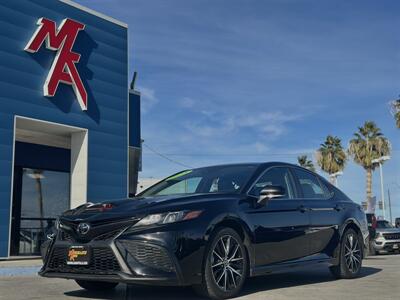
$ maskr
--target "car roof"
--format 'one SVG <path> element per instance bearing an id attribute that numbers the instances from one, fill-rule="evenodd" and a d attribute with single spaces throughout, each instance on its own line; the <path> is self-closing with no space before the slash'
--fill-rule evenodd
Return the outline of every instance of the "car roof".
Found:
<path id="1" fill-rule="evenodd" d="M 285 162 L 271 161 L 273 162 L 261 162 L 235 163 L 227 164 L 213 165 L 196 168 L 192 168 L 195 169 L 207 168 L 218 167 L 225 167 L 244 166 L 249 166 L 262 167 L 277 166 L 300 167 L 300 166 L 293 164 Z"/>

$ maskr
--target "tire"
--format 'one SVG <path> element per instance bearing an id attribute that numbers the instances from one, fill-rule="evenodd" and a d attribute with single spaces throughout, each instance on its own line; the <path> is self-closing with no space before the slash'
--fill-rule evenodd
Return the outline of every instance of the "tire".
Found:
<path id="1" fill-rule="evenodd" d="M 75 280 L 78 285 L 84 289 L 91 291 L 102 291 L 111 290 L 115 288 L 118 284 L 119 283 L 111 282 L 92 281 L 80 280 Z"/>
<path id="2" fill-rule="evenodd" d="M 248 259 L 246 250 L 242 240 L 237 232 L 230 228 L 221 228 L 212 235 L 210 242 L 206 249 L 202 271 L 202 284 L 194 286 L 195 291 L 201 295 L 213 299 L 225 299 L 237 296 L 242 288 L 248 273 Z"/>
<path id="3" fill-rule="evenodd" d="M 361 270 L 362 266 L 363 249 L 362 248 L 362 241 L 359 235 L 354 229 L 349 229 L 344 232 L 341 242 L 340 249 L 339 265 L 334 266 L 330 267 L 330 271 L 336 278 L 341 279 L 349 279 L 354 278 L 358 276 Z"/>

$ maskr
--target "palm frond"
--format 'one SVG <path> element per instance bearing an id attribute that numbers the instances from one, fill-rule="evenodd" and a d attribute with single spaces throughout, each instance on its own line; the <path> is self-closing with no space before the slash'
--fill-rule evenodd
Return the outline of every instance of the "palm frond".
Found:
<path id="1" fill-rule="evenodd" d="M 345 166 L 347 159 L 346 153 L 341 144 L 341 139 L 335 136 L 328 135 L 325 141 L 317 151 L 317 162 L 321 169 L 329 174 L 332 174 L 343 170 Z"/>
<path id="2" fill-rule="evenodd" d="M 375 123 L 371 121 L 367 121 L 354 135 L 356 137 L 350 140 L 349 146 L 347 152 L 353 159 L 356 163 L 360 165 L 365 169 L 371 169 L 373 170 L 376 166 L 372 162 L 373 160 L 378 158 L 382 156 L 390 155 L 391 150 L 391 146 L 389 140 L 384 136 L 379 127 L 377 127 Z"/>

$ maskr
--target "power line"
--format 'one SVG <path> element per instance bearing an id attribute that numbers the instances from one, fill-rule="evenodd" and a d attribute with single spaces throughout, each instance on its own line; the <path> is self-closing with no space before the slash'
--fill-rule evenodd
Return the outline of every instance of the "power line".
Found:
<path id="1" fill-rule="evenodd" d="M 183 156 L 194 157 L 199 156 L 197 157 L 212 156 L 217 156 L 221 157 L 225 156 L 234 157 L 243 156 L 241 157 L 248 156 L 258 157 L 277 156 L 295 156 L 309 154 L 311 155 L 315 153 L 307 152 L 301 152 L 297 153 L 276 153 L 256 154 L 252 153 L 252 154 L 225 154 L 221 153 L 223 154 L 199 153 L 191 153 L 193 154 L 187 153 L 182 154 L 176 153 L 167 153 L 163 155 L 172 156 Z M 151 154 L 153 153 L 149 153 L 147 154 Z"/>
<path id="2" fill-rule="evenodd" d="M 159 152 L 153 148 L 144 143 L 142 143 L 142 145 L 155 154 L 169 161 L 178 165 L 183 166 L 183 167 L 192 169 L 192 167 L 180 162 L 170 158 L 167 156 Z"/>
<path id="3" fill-rule="evenodd" d="M 166 153 L 161 155 L 172 157 L 170 156 L 193 157 L 208 157 L 206 156 L 213 157 L 211 156 L 218 157 L 258 157 L 279 156 L 292 156 L 307 155 L 311 155 L 311 156 L 315 154 L 315 150 L 314 152 L 295 152 L 267 153 L 263 153 L 265 154 L 259 153 L 237 153 L 239 154 L 231 153 Z M 392 150 L 391 153 L 396 153 L 400 152 L 400 150 Z M 153 153 L 145 153 L 150 155 Z M 161 153 L 154 153 L 158 155 Z"/>

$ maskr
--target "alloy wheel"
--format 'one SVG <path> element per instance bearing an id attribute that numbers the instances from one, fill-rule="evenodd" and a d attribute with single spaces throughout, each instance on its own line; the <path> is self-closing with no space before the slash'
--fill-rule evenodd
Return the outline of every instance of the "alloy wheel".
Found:
<path id="1" fill-rule="evenodd" d="M 215 283 L 223 292 L 234 290 L 243 280 L 245 275 L 244 272 L 244 258 L 240 244 L 232 235 L 223 235 L 217 242 L 212 250 L 211 259 L 211 269 Z"/>
<path id="2" fill-rule="evenodd" d="M 353 273 L 357 273 L 361 266 L 362 256 L 361 251 L 360 244 L 357 237 L 353 234 L 348 234 L 346 238 L 346 241 L 344 247 L 344 253 L 345 257 L 346 265 L 349 271 Z"/>

